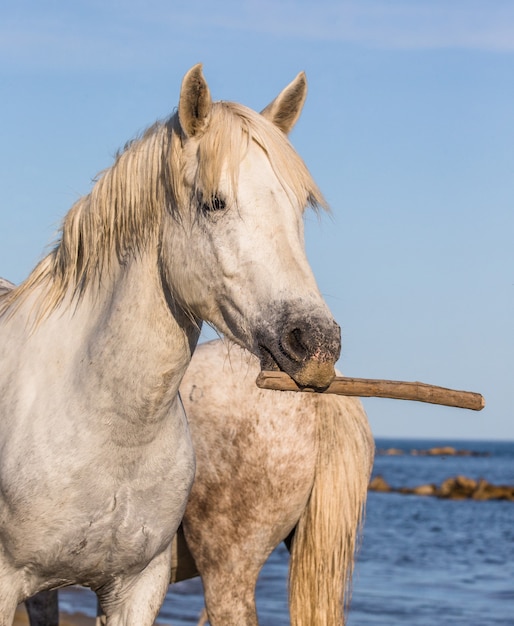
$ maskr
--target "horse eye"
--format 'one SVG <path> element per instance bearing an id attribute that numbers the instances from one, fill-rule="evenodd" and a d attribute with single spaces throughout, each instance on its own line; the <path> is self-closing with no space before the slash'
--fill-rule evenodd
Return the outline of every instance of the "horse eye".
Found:
<path id="1" fill-rule="evenodd" d="M 212 212 L 221 211 L 226 208 L 226 204 L 224 199 L 217 195 L 214 195 L 206 201 L 202 199 L 201 205 L 201 209 L 204 214 L 207 214 Z"/>

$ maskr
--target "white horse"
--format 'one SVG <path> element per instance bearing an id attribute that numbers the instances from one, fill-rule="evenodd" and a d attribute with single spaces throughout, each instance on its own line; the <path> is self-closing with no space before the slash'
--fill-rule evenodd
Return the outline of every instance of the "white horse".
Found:
<path id="1" fill-rule="evenodd" d="M 284 539 L 291 548 L 289 589 L 292 626 L 342 626 L 349 601 L 354 558 L 373 460 L 374 444 L 366 415 L 359 400 L 335 395 L 268 391 L 257 388 L 255 380 L 259 370 L 258 359 L 237 347 L 221 341 L 214 341 L 198 346 L 181 384 L 180 391 L 191 429 L 197 462 L 197 472 L 181 528 L 173 545 L 171 583 L 201 573 L 210 626 L 257 626 L 255 588 L 260 570 L 273 549 Z M 49 597 L 47 592 L 31 600 L 27 605 L 33 626 L 57 626 L 57 596 Z"/>
<path id="2" fill-rule="evenodd" d="M 340 348 L 339 330 L 318 290 L 304 253 L 302 218 L 304 207 L 323 203 L 321 194 L 285 136 L 299 116 L 306 92 L 305 76 L 301 73 L 260 115 L 238 104 L 213 101 L 199 65 L 184 77 L 177 113 L 133 141 L 66 216 L 58 244 L 21 285 L 0 298 L 0 626 L 10 626 L 17 603 L 40 591 L 72 584 L 87 585 L 98 594 L 109 626 L 151 626 L 168 588 L 172 539 L 182 518 L 194 475 L 195 461 L 188 426 L 177 391 L 197 341 L 202 319 L 261 358 L 262 366 L 283 368 L 303 386 L 324 387 L 330 383 Z"/>
<path id="3" fill-rule="evenodd" d="M 282 541 L 292 539 L 289 573 L 289 605 L 292 626 L 341 626 L 350 597 L 353 564 L 373 461 L 374 441 L 360 400 L 336 395 L 289 392 L 272 392 L 257 388 L 255 382 L 259 369 L 258 360 L 247 352 L 219 341 L 199 345 L 179 389 L 190 424 L 197 462 L 197 474 L 183 520 L 185 539 L 202 579 L 210 626 L 258 626 L 254 589 L 262 567 L 274 548 Z M 178 573 L 188 572 L 186 555 L 178 558 Z"/>

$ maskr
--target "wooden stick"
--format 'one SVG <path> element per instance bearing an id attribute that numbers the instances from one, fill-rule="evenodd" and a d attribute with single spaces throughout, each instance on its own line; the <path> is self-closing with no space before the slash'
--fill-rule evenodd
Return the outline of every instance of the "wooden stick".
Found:
<path id="1" fill-rule="evenodd" d="M 322 393 L 334 393 L 340 395 L 366 397 L 377 397 L 417 401 L 469 409 L 478 411 L 484 408 L 485 400 L 481 394 L 467 391 L 460 391 L 418 382 L 392 381 L 388 380 L 353 378 L 337 376 L 327 389 Z M 261 371 L 257 378 L 256 383 L 259 388 L 288 391 L 312 391 L 312 389 L 302 389 L 286 373 L 278 371 Z"/>

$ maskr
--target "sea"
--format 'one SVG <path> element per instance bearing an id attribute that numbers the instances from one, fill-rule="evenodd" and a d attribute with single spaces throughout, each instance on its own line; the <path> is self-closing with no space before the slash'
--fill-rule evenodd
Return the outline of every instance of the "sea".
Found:
<path id="1" fill-rule="evenodd" d="M 514 626 L 514 502 L 504 501 L 447 500 L 424 496 L 369 492 L 366 517 L 354 575 L 354 586 L 347 626 Z M 378 439 L 373 475 L 380 475 L 393 487 L 409 487 L 429 483 L 440 484 L 445 478 L 461 475 L 476 479 L 483 478 L 492 483 L 514 485 L 514 442 Z M 257 589 L 257 607 L 261 626 L 288 626 L 287 587 L 288 552 L 282 544 L 275 550 L 262 570 Z M 199 578 L 171 586 L 158 619 L 159 624 L 183 626 L 196 624 L 203 607 L 202 585 Z M 95 615 L 96 602 L 92 592 L 73 587 L 60 592 L 60 610 Z M 437 456 L 411 455 L 410 450 L 425 450 L 437 446 L 450 446 L 475 453 L 467 456 Z M 403 450 L 403 455 L 388 455 L 377 452 L 392 448 Z"/>

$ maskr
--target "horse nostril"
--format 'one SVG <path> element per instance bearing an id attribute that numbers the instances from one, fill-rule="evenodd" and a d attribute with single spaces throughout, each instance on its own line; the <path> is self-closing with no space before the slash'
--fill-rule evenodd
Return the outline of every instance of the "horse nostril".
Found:
<path id="1" fill-rule="evenodd" d="M 308 357 L 308 349 L 303 340 L 303 334 L 301 328 L 295 328 L 286 333 L 281 345 L 282 350 L 288 357 L 294 357 L 299 360 L 302 360 Z"/>

